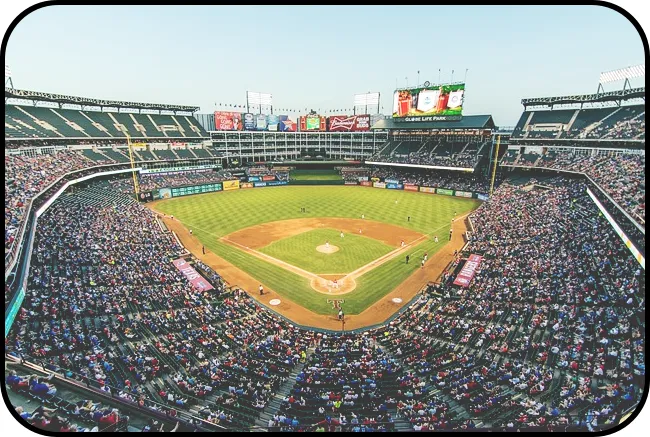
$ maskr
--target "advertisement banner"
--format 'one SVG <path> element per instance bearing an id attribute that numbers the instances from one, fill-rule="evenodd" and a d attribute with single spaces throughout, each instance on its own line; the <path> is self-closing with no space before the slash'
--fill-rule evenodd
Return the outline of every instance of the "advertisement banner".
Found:
<path id="1" fill-rule="evenodd" d="M 297 130 L 297 123 L 289 118 L 289 116 L 285 115 L 280 115 L 279 118 L 279 130 L 282 132 L 296 132 Z"/>
<path id="2" fill-rule="evenodd" d="M 359 183 L 355 181 L 345 181 L 344 184 L 347 185 L 356 185 Z"/>
<path id="3" fill-rule="evenodd" d="M 301 116 L 299 120 L 300 120 L 300 131 L 326 131 L 326 124 L 327 118 L 316 115 L 309 115 L 307 116 Z"/>
<path id="4" fill-rule="evenodd" d="M 398 184 L 399 182 L 398 180 L 394 179 L 385 179 L 384 182 L 387 183 Z"/>
<path id="5" fill-rule="evenodd" d="M 229 181 L 223 181 L 223 189 L 224 191 L 235 190 L 239 189 L 240 180 L 231 180 Z"/>
<path id="6" fill-rule="evenodd" d="M 477 196 L 478 199 L 483 201 L 487 201 L 489 198 L 490 197 L 486 194 L 484 194 L 478 193 Z"/>
<path id="7" fill-rule="evenodd" d="M 407 191 L 417 191 L 419 190 L 419 186 L 411 184 L 404 184 L 404 190 Z"/>
<path id="8" fill-rule="evenodd" d="M 433 117 L 462 116 L 462 107 L 465 84 L 455 84 L 437 85 L 429 86 L 408 89 L 396 90 L 393 97 L 393 118 L 409 118 L 409 121 L 419 121 L 418 117 Z"/>
<path id="9" fill-rule="evenodd" d="M 420 188 L 420 192 L 427 193 L 435 193 L 435 188 L 431 187 L 427 187 L 421 186 Z"/>
<path id="10" fill-rule="evenodd" d="M 219 131 L 220 130 L 243 130 L 242 113 L 238 112 L 215 111 L 215 129 Z"/>
<path id="11" fill-rule="evenodd" d="M 255 115 L 251 113 L 247 113 L 243 114 L 243 126 L 244 130 L 250 131 L 255 130 Z"/>
<path id="12" fill-rule="evenodd" d="M 437 188 L 436 191 L 437 194 L 447 195 L 451 195 L 450 196 L 454 194 L 454 192 L 453 190 Z"/>
<path id="13" fill-rule="evenodd" d="M 331 132 L 353 132 L 370 131 L 370 115 L 358 115 L 348 116 L 344 115 L 342 116 L 330 116 L 328 119 L 328 130 Z"/>
<path id="14" fill-rule="evenodd" d="M 278 126 L 280 121 L 278 116 L 274 114 L 271 114 L 267 116 L 267 127 L 268 131 L 277 131 L 279 130 Z"/>
<path id="15" fill-rule="evenodd" d="M 359 182 L 368 181 L 368 177 L 366 176 L 361 176 L 357 178 L 359 179 L 358 180 Z"/>
<path id="16" fill-rule="evenodd" d="M 255 182 L 260 181 L 260 177 L 258 176 L 249 176 L 248 179 L 249 182 Z"/>
<path id="17" fill-rule="evenodd" d="M 172 197 L 171 189 L 169 188 L 162 188 L 158 190 L 158 199 L 168 199 Z"/>
<path id="18" fill-rule="evenodd" d="M 242 189 L 253 188 L 254 186 L 254 184 L 250 182 L 244 182 L 240 183 L 240 188 Z"/>
<path id="19" fill-rule="evenodd" d="M 140 201 L 144 202 L 148 202 L 153 200 L 153 196 L 152 192 L 141 192 L 140 191 L 139 196 Z"/>
<path id="20" fill-rule="evenodd" d="M 260 131 L 265 130 L 267 130 L 267 116 L 264 114 L 257 114 L 255 118 L 256 120 L 256 130 Z"/>
<path id="21" fill-rule="evenodd" d="M 388 183 L 386 186 L 387 189 L 403 189 L 403 185 L 398 183 Z"/>
<path id="22" fill-rule="evenodd" d="M 373 177 L 369 179 L 373 182 L 378 182 L 381 180 L 379 179 L 381 178 Z"/>
<path id="23" fill-rule="evenodd" d="M 187 143 L 183 142 L 171 142 L 170 144 L 170 148 L 173 149 L 183 149 L 187 147 Z"/>
<path id="24" fill-rule="evenodd" d="M 186 277 L 193 287 L 201 291 L 207 291 L 215 288 L 206 280 L 189 264 L 184 260 L 184 259 L 180 258 L 173 261 L 174 266 Z"/>
<path id="25" fill-rule="evenodd" d="M 378 188 L 386 188 L 386 184 L 382 182 L 374 182 L 373 185 L 373 187 Z"/>
<path id="26" fill-rule="evenodd" d="M 286 181 L 271 181 L 266 183 L 268 187 L 269 186 L 273 186 L 286 185 L 289 183 Z"/>
<path id="27" fill-rule="evenodd" d="M 190 186 L 174 187 L 171 188 L 171 194 L 173 198 L 178 197 L 196 194 L 208 193 L 222 190 L 222 183 L 212 183 L 210 184 L 206 184 Z"/>
<path id="28" fill-rule="evenodd" d="M 263 176 L 262 177 L 262 181 L 272 181 L 276 180 L 276 179 L 275 175 L 265 175 Z"/>
<path id="29" fill-rule="evenodd" d="M 359 185 L 364 186 L 371 187 L 372 186 L 372 182 L 368 181 L 360 181 Z"/>
<path id="30" fill-rule="evenodd" d="M 472 197 L 472 193 L 470 192 L 459 191 L 455 191 L 455 196 L 460 197 L 470 198 Z"/>
<path id="31" fill-rule="evenodd" d="M 254 185 L 254 187 L 263 187 L 267 186 L 267 183 L 265 182 L 255 182 Z"/>
<path id="32" fill-rule="evenodd" d="M 463 286 L 464 287 L 468 287 L 478 268 L 483 258 L 482 256 L 471 254 L 463 267 L 453 283 L 455 285 Z"/>

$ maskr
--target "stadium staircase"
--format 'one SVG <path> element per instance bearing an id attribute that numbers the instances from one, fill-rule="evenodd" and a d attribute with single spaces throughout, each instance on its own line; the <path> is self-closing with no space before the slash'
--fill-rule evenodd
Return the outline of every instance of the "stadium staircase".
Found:
<path id="1" fill-rule="evenodd" d="M 253 431 L 262 432 L 268 432 L 268 420 L 274 416 L 280 409 L 283 399 L 288 396 L 296 381 L 296 377 L 303 369 L 303 365 L 296 365 L 283 383 L 278 389 L 273 397 L 269 402 L 260 415 L 255 421 L 254 428 L 250 429 Z M 307 359 L 308 360 L 314 350 L 311 348 L 306 351 Z"/>

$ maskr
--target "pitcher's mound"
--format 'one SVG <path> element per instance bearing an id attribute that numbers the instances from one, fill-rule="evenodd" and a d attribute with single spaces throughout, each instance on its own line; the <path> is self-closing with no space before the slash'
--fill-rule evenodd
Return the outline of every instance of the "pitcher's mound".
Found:
<path id="1" fill-rule="evenodd" d="M 320 245 L 316 247 L 316 250 L 323 253 L 329 254 L 337 252 L 339 249 L 338 247 L 330 244 L 329 246 L 324 245 Z"/>

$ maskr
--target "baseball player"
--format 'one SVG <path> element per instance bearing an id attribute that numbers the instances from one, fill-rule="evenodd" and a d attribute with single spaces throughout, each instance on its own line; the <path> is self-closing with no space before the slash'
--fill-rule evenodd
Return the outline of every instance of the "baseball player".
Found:
<path id="1" fill-rule="evenodd" d="M 327 248 L 325 249 L 329 249 L 329 241 L 326 241 L 325 247 Z"/>
<path id="2" fill-rule="evenodd" d="M 422 257 L 421 264 L 421 268 L 423 269 L 425 263 L 425 259 L 423 258 Z"/>
<path id="3" fill-rule="evenodd" d="M 340 233 L 340 238 L 344 238 L 344 234 L 342 230 Z"/>
<path id="4" fill-rule="evenodd" d="M 338 282 L 336 278 L 333 282 L 333 288 L 337 289 L 339 288 L 338 286 Z"/>
<path id="5" fill-rule="evenodd" d="M 263 295 L 264 294 L 264 290 L 262 285 L 260 283 L 259 287 L 259 291 L 260 295 Z"/>
<path id="6" fill-rule="evenodd" d="M 453 229 L 450 229 L 449 234 L 449 240 L 453 239 L 452 238 Z"/>
<path id="7" fill-rule="evenodd" d="M 424 258 L 425 263 L 428 259 L 428 254 L 429 253 L 425 252 L 424 257 Z"/>
<path id="8" fill-rule="evenodd" d="M 365 219 L 365 214 L 362 214 L 361 217 L 361 219 Z"/>
<path id="9" fill-rule="evenodd" d="M 437 234 L 435 237 L 434 235 L 434 242 L 437 243 L 439 242 Z"/>
<path id="10" fill-rule="evenodd" d="M 359 234 L 362 234 L 362 230 L 360 227 L 359 232 Z"/>
<path id="11" fill-rule="evenodd" d="M 405 245 L 405 243 L 402 239 L 401 243 L 401 247 L 404 247 Z"/>

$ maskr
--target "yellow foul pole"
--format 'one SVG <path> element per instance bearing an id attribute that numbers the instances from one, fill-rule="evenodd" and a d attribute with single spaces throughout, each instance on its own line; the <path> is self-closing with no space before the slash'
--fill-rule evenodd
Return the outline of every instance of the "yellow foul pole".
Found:
<path id="1" fill-rule="evenodd" d="M 132 171 L 133 183 L 134 187 L 134 191 L 137 201 L 139 194 L 139 186 L 136 173 L 136 169 L 133 150 L 132 147 L 133 147 L 130 138 L 130 137 L 127 133 L 126 135 L 129 153 L 130 162 Z"/>
<path id="2" fill-rule="evenodd" d="M 491 178 L 490 192 L 489 193 L 490 197 L 492 197 L 494 188 L 494 184 L 496 173 L 497 166 L 498 162 L 498 157 L 500 142 L 500 135 L 497 135 L 496 150 L 495 152 L 494 165 Z"/>

